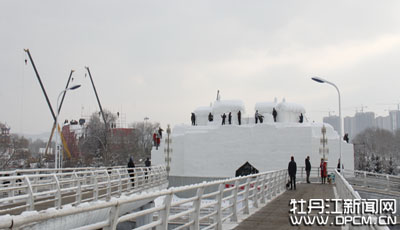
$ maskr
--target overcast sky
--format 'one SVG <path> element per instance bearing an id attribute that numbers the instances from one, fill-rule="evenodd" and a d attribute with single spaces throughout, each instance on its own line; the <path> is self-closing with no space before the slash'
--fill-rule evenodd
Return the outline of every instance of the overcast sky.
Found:
<path id="1" fill-rule="evenodd" d="M 85 66 L 89 66 L 104 109 L 125 114 L 127 123 L 142 121 L 146 116 L 164 126 L 190 122 L 190 114 L 197 106 L 206 106 L 215 100 L 217 89 L 221 91 L 222 99 L 239 99 L 244 102 L 248 115 L 253 116 L 255 102 L 273 101 L 274 97 L 304 105 L 309 120 L 321 121 L 331 110 L 338 114 L 337 93 L 333 87 L 311 81 L 309 77 L 320 76 L 333 82 L 341 89 L 343 116 L 352 115 L 363 105 L 368 107 L 364 111 L 373 111 L 380 115 L 386 115 L 388 109 L 395 109 L 400 101 L 400 64 L 400 1 L 323 1 L 319 0 L 299 1 L 185 1 L 37 1 L 1 0 L 0 5 L 0 121 L 11 126 L 12 132 L 32 134 L 51 131 L 52 117 L 31 65 L 25 65 L 23 48 L 29 48 L 54 109 L 58 95 L 64 88 L 71 69 L 75 70 L 73 84 L 82 84 L 81 88 L 68 92 L 59 119 L 77 119 L 99 109 L 89 78 L 85 78 Z"/>

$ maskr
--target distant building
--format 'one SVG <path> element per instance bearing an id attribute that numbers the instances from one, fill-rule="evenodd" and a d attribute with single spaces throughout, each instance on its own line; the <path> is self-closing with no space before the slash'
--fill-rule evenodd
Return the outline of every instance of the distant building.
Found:
<path id="1" fill-rule="evenodd" d="M 349 136 L 350 141 L 366 129 L 369 128 L 377 128 L 387 130 L 391 132 L 395 132 L 396 130 L 400 128 L 400 110 L 393 110 L 389 111 L 389 115 L 384 117 L 380 116 L 375 118 L 374 112 L 358 112 L 352 117 L 348 116 L 344 118 L 343 124 L 344 128 L 343 136 L 346 132 Z M 337 132 L 339 129 L 339 120 L 338 116 L 329 116 L 323 118 L 324 123 L 329 123 Z"/>
<path id="2" fill-rule="evenodd" d="M 354 130 L 350 139 L 355 137 L 360 133 L 367 129 L 367 128 L 371 128 L 375 127 L 375 116 L 374 112 L 357 112 L 355 115 L 354 120 L 355 124 L 354 126 Z"/>
<path id="3" fill-rule="evenodd" d="M 339 116 L 338 116 L 334 115 L 336 116 L 331 116 L 325 117 L 323 118 L 323 122 L 326 123 L 330 124 L 334 129 L 335 131 L 339 133 Z"/>
<path id="4" fill-rule="evenodd" d="M 389 131 L 391 131 L 392 133 L 393 129 L 391 123 L 391 121 L 390 116 L 382 117 L 384 116 L 378 116 L 380 117 L 376 117 L 375 121 L 376 125 L 377 128 L 382 129 Z"/>
<path id="5" fill-rule="evenodd" d="M 389 111 L 390 123 L 392 133 L 393 132 L 400 128 L 400 110 L 391 110 L 393 111 Z"/>

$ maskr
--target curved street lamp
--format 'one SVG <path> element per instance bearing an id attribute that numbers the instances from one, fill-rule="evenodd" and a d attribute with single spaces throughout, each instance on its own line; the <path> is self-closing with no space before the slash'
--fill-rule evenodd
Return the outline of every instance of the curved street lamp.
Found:
<path id="1" fill-rule="evenodd" d="M 82 85 L 75 85 L 61 91 L 57 99 L 57 113 L 56 117 L 55 122 L 57 128 L 56 135 L 56 144 L 55 161 L 55 168 L 57 169 L 59 165 L 61 168 L 61 157 L 60 153 L 59 148 L 58 128 L 58 124 L 59 108 L 59 100 L 61 95 L 65 92 L 69 90 L 74 90 L 80 87 Z M 61 129 L 60 133 L 62 131 Z M 60 156 L 58 156 L 59 154 Z"/>
<path id="2" fill-rule="evenodd" d="M 343 164 L 342 157 L 342 144 L 341 146 L 342 138 L 342 123 L 341 106 L 341 99 L 340 92 L 337 86 L 333 83 L 322 78 L 318 77 L 312 77 L 311 79 L 319 83 L 326 83 L 333 86 L 337 90 L 339 103 L 339 141 L 340 163 L 339 168 L 340 166 L 340 173 L 343 174 L 341 165 Z"/>

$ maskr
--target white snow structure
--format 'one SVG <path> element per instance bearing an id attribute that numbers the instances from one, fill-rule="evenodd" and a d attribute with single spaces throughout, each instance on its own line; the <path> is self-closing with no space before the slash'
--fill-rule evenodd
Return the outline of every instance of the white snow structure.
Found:
<path id="1" fill-rule="evenodd" d="M 277 116 L 277 122 L 298 122 L 300 114 L 305 114 L 305 110 L 303 106 L 293 103 L 287 103 L 284 98 L 283 101 L 276 106 Z"/>
<path id="2" fill-rule="evenodd" d="M 171 134 L 173 152 L 171 156 L 170 186 L 175 186 L 195 183 L 215 179 L 233 177 L 238 169 L 247 162 L 261 172 L 287 168 L 291 156 L 294 156 L 298 169 L 298 174 L 305 163 L 305 157 L 310 156 L 311 167 L 319 167 L 321 156 L 319 150 L 321 146 L 320 141 L 322 136 L 321 129 L 325 124 L 329 150 L 328 161 L 328 167 L 336 167 L 339 157 L 339 145 L 338 141 L 342 141 L 342 156 L 345 169 L 354 170 L 354 162 L 353 145 L 344 142 L 330 124 L 316 123 L 310 123 L 304 118 L 304 123 L 298 123 L 301 112 L 305 118 L 305 109 L 300 105 L 283 101 L 277 104 L 273 103 L 257 103 L 255 107 L 263 116 L 269 115 L 271 119 L 265 119 L 264 123 L 254 124 L 254 112 L 247 119 L 243 116 L 245 109 L 241 101 L 216 101 L 212 107 L 212 112 L 215 121 L 204 123 L 203 121 L 196 126 L 182 124 L 174 127 Z M 152 149 L 152 161 L 153 165 L 165 164 L 164 141 L 158 150 Z M 232 111 L 232 124 L 221 125 L 221 114 Z M 237 113 L 240 109 L 242 113 L 242 125 L 237 124 Z M 272 107 L 277 110 L 277 123 L 272 120 Z"/>
<path id="3" fill-rule="evenodd" d="M 207 125 L 208 121 L 208 116 L 211 111 L 212 113 L 212 107 L 201 106 L 203 107 L 198 107 L 198 108 L 194 110 L 194 112 L 196 116 L 196 124 L 199 125 Z"/>

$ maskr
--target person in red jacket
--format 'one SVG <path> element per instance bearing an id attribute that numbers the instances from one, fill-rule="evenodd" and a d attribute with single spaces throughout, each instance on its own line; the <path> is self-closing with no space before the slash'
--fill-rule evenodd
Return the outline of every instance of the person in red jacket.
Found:
<path id="1" fill-rule="evenodd" d="M 153 145 L 156 146 L 157 146 L 157 134 L 155 133 L 153 133 Z"/>
<path id="2" fill-rule="evenodd" d="M 320 166 L 321 172 L 322 185 L 323 184 L 327 183 L 326 182 L 327 174 L 327 163 L 322 157 Z"/>
<path id="3" fill-rule="evenodd" d="M 156 135 L 156 140 L 157 144 L 156 142 L 157 146 L 156 144 L 156 150 L 157 150 L 160 144 L 160 136 L 158 135 Z"/>

